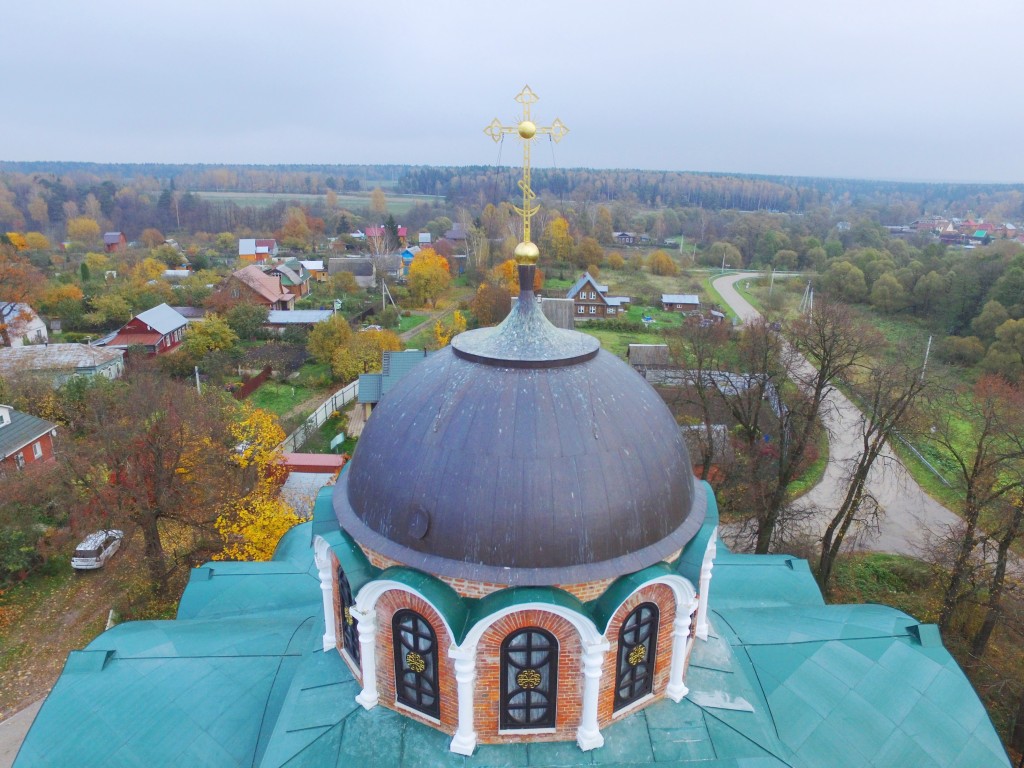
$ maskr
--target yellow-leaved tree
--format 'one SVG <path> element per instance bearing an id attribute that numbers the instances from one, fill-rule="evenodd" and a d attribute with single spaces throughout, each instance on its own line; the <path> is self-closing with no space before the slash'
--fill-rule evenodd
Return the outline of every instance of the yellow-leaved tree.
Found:
<path id="1" fill-rule="evenodd" d="M 437 299 L 447 290 L 451 281 L 451 275 L 448 260 L 430 248 L 425 248 L 416 254 L 409 268 L 408 283 L 410 291 L 415 299 L 424 304 L 429 302 L 431 306 L 436 306 Z"/>
<path id="2" fill-rule="evenodd" d="M 228 504 L 216 520 L 216 528 L 225 540 L 224 548 L 214 559 L 260 561 L 270 560 L 282 536 L 292 527 L 309 519 L 299 514 L 279 496 L 280 485 L 284 478 L 284 469 L 280 462 L 280 452 L 277 447 L 285 436 L 275 414 L 244 404 L 242 418 L 231 425 L 232 438 L 238 441 L 233 460 L 251 475 L 252 489 L 248 494 Z"/>
<path id="3" fill-rule="evenodd" d="M 438 349 L 448 345 L 453 337 L 466 330 L 467 322 L 465 317 L 461 311 L 455 310 L 450 321 L 444 323 L 440 320 L 436 321 L 434 328 L 435 341 Z"/>

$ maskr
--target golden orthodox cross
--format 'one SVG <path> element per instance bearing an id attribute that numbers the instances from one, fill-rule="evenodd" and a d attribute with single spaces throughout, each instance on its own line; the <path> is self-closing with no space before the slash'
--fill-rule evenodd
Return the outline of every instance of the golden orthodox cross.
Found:
<path id="1" fill-rule="evenodd" d="M 550 135 L 556 143 L 570 131 L 557 117 L 550 126 L 539 127 L 531 119 L 531 105 L 539 99 L 527 84 L 514 99 L 523 106 L 523 118 L 516 126 L 503 126 L 497 117 L 483 131 L 497 143 L 506 134 L 517 133 L 524 141 L 523 177 L 518 184 L 523 193 L 523 205 L 514 209 L 523 217 L 523 241 L 515 247 L 516 260 L 520 263 L 536 263 L 539 256 L 539 249 L 531 242 L 530 220 L 540 207 L 533 202 L 536 196 L 531 187 L 531 141 L 538 134 Z"/>

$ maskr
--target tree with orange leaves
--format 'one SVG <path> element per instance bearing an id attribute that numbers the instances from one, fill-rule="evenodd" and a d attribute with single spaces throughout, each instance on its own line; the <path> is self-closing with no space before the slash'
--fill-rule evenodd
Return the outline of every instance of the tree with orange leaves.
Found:
<path id="1" fill-rule="evenodd" d="M 514 259 L 509 259 L 494 267 L 489 274 L 489 279 L 495 284 L 504 286 L 511 295 L 517 295 L 520 290 L 517 264 Z M 542 270 L 536 268 L 534 277 L 533 290 L 538 293 L 543 288 L 544 275 Z"/>
<path id="2" fill-rule="evenodd" d="M 448 260 L 429 247 L 416 254 L 409 268 L 408 282 L 410 291 L 417 300 L 423 303 L 429 303 L 432 307 L 436 306 L 437 299 L 449 288 L 451 277 Z"/>

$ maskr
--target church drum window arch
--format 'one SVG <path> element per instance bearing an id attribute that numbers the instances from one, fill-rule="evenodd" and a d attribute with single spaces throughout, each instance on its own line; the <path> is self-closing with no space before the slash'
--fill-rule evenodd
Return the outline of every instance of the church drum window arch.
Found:
<path id="1" fill-rule="evenodd" d="M 657 604 L 646 602 L 637 606 L 624 619 L 619 632 L 616 666 L 614 706 L 615 712 L 626 707 L 653 692 L 654 673 L 660 613 Z"/>
<path id="2" fill-rule="evenodd" d="M 409 609 L 403 609 L 396 612 L 392 618 L 396 698 L 399 703 L 433 718 L 440 718 L 440 700 L 438 688 L 438 658 L 436 634 L 430 624 L 423 616 Z"/>
<path id="3" fill-rule="evenodd" d="M 351 608 L 354 604 L 351 588 L 343 568 L 339 565 L 337 571 L 340 602 L 340 613 L 338 618 L 340 626 L 342 639 L 342 647 L 358 668 L 360 664 L 360 647 L 358 627 L 358 622 L 351 613 Z"/>
<path id="4" fill-rule="evenodd" d="M 510 634 L 501 644 L 500 662 L 501 666 L 500 730 L 555 728 L 559 642 L 551 633 L 536 627 L 528 627 Z"/>

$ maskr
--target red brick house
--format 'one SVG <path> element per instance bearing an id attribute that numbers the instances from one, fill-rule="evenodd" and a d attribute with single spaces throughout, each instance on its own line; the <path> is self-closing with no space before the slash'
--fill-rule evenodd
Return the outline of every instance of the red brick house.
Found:
<path id="1" fill-rule="evenodd" d="M 166 353 L 176 348 L 182 341 L 187 323 L 187 319 L 165 303 L 139 314 L 121 328 L 113 339 L 104 346 L 126 349 L 134 345 L 144 345 L 150 354 L 157 355 Z"/>
<path id="2" fill-rule="evenodd" d="M 575 316 L 577 320 L 615 317 L 626 312 L 630 301 L 629 297 L 607 296 L 608 286 L 600 284 L 586 271 L 567 292 L 566 298 L 574 300 L 575 306 Z"/>
<path id="3" fill-rule="evenodd" d="M 43 419 L 18 411 L 7 405 L 0 405 L 0 471 L 13 468 L 20 469 L 29 463 L 52 461 L 54 457 L 53 438 L 56 434 L 56 425 Z"/>
<path id="4" fill-rule="evenodd" d="M 123 232 L 106 232 L 103 237 L 105 252 L 112 253 L 123 252 L 127 250 L 127 239 Z"/>
<path id="5" fill-rule="evenodd" d="M 258 265 L 251 265 L 232 273 L 221 287 L 221 291 L 227 291 L 230 301 L 240 303 L 246 302 L 264 305 L 273 310 L 293 310 L 295 296 L 284 289 L 280 277 L 265 273 Z"/>

